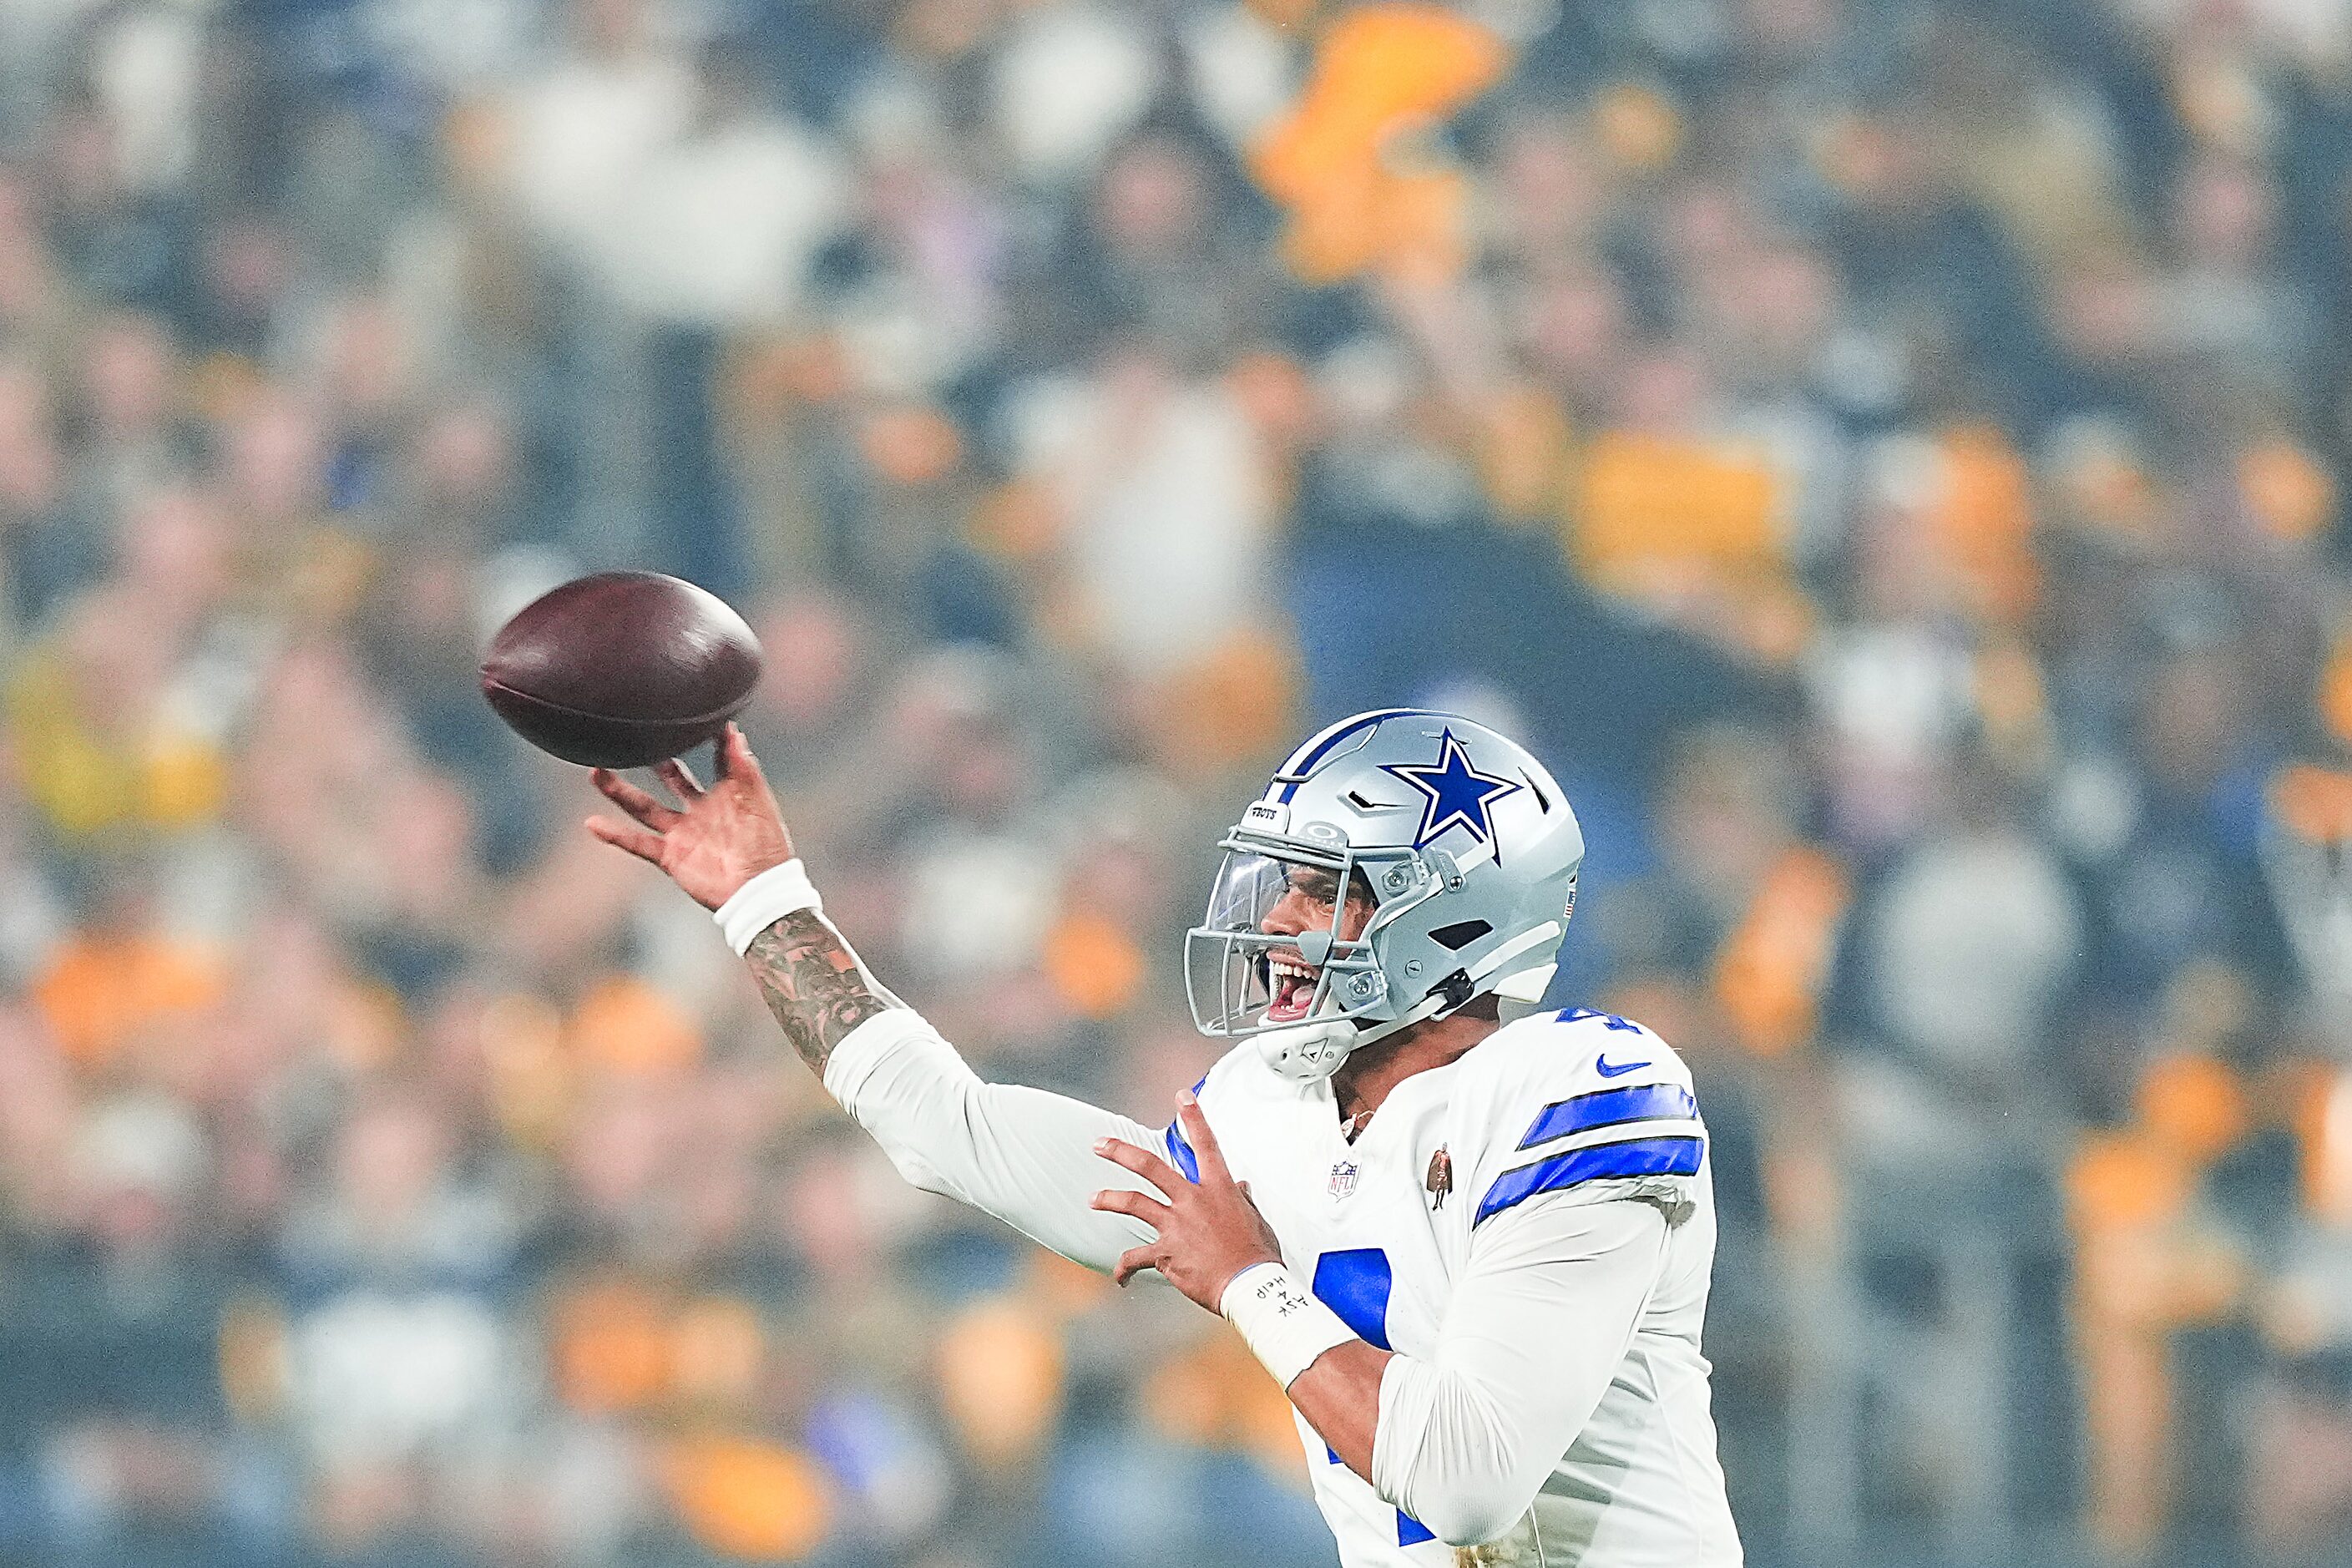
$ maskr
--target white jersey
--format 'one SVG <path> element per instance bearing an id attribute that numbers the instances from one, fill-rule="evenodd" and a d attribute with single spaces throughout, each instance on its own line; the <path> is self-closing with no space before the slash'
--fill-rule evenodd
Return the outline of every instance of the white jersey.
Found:
<path id="1" fill-rule="evenodd" d="M 1718 1468 L 1700 1336 L 1716 1234 L 1706 1139 L 1685 1064 L 1658 1037 L 1623 1018 L 1572 1008 L 1505 1025 L 1454 1062 L 1402 1079 L 1353 1143 L 1344 1139 L 1328 1082 L 1303 1084 L 1273 1072 L 1246 1042 L 1204 1078 L 1196 1094 L 1230 1167 L 1274 1229 L 1287 1266 L 1361 1338 L 1395 1353 L 1383 1375 L 1370 1480 L 1343 1466 L 1303 1418 L 1298 1424 L 1317 1496 L 1348 1568 L 1451 1568 L 1456 1545 L 1484 1543 L 1475 1563 L 1598 1568 L 1733 1568 L 1741 1558 Z M 855 1030 L 835 1053 L 825 1084 L 912 1180 L 998 1215 L 1057 1251 L 1100 1268 L 1150 1234 L 1135 1221 L 1087 1207 L 1094 1192 L 1137 1182 L 1090 1152 L 1104 1134 L 1161 1148 L 1191 1177 L 1198 1166 L 1181 1136 L 1036 1090 L 982 1084 L 917 1016 L 894 1009 Z"/>

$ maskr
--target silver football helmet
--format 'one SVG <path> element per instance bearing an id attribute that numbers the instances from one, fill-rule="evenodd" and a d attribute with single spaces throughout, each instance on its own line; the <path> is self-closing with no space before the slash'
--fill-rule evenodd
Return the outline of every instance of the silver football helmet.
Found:
<path id="1" fill-rule="evenodd" d="M 1521 746 L 1471 720 L 1431 710 L 1391 709 L 1360 714 L 1328 728 L 1297 749 L 1220 844 L 1225 853 L 1202 923 L 1186 936 L 1187 992 L 1198 1028 L 1215 1037 L 1257 1037 L 1269 1062 L 1289 1076 L 1308 1080 L 1328 1075 L 1355 1047 L 1495 992 L 1510 1017 L 1538 1002 L 1554 969 L 1584 852 L 1582 833 L 1563 792 L 1547 770 Z M 1323 922 L 1297 931 L 1265 929 L 1276 906 L 1296 893 L 1316 920 Z M 1360 929 L 1349 934 L 1351 907 L 1363 915 Z"/>

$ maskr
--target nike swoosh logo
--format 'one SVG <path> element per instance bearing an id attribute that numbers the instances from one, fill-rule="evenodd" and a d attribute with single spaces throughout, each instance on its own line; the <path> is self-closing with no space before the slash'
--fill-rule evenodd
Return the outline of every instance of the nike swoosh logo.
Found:
<path id="1" fill-rule="evenodd" d="M 1611 1064 L 1603 1054 L 1596 1059 L 1596 1068 L 1603 1078 L 1613 1078 L 1652 1065 L 1648 1060 L 1620 1064 Z"/>

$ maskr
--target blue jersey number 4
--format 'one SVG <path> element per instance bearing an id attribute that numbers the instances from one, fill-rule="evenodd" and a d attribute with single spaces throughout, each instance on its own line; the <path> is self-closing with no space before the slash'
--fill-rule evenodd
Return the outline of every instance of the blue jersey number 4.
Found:
<path id="1" fill-rule="evenodd" d="M 1559 1022 L 1572 1023 L 1592 1018 L 1601 1018 L 1606 1028 L 1614 1031 L 1638 1034 L 1643 1032 L 1643 1026 L 1618 1016 L 1605 1013 L 1593 1008 L 1578 1006 L 1564 1009 L 1556 1016 Z"/>
<path id="2" fill-rule="evenodd" d="M 1360 1337 L 1379 1349 L 1391 1350 L 1386 1321 L 1393 1285 L 1393 1269 L 1382 1248 L 1370 1247 L 1325 1252 L 1318 1258 L 1312 1282 L 1313 1292 Z M 1407 1546 L 1434 1540 L 1433 1532 L 1399 1509 L 1396 1512 L 1398 1545 Z M 1329 1463 L 1339 1463 L 1339 1456 L 1326 1446 Z"/>

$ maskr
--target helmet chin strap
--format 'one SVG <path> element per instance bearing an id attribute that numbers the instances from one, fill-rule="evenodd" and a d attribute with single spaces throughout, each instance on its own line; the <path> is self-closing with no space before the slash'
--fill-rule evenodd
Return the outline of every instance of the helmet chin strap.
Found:
<path id="1" fill-rule="evenodd" d="M 1329 1078 L 1353 1051 L 1435 1015 L 1446 1005 L 1443 992 L 1433 994 L 1400 1017 L 1363 1027 L 1348 1019 L 1309 1022 L 1286 1029 L 1270 1030 L 1256 1037 L 1263 1059 L 1279 1074 L 1307 1084 Z"/>
<path id="2" fill-rule="evenodd" d="M 1310 1083 L 1328 1078 L 1353 1051 L 1467 1002 L 1470 996 L 1449 1002 L 1453 988 L 1442 984 L 1399 1017 L 1363 1027 L 1348 1019 L 1311 1021 L 1286 1029 L 1270 1030 L 1256 1037 L 1263 1059 L 1278 1073 L 1297 1081 Z M 1473 985 L 1501 969 L 1526 952 L 1561 934 L 1559 923 L 1549 921 L 1504 945 L 1487 957 L 1466 977 Z"/>

